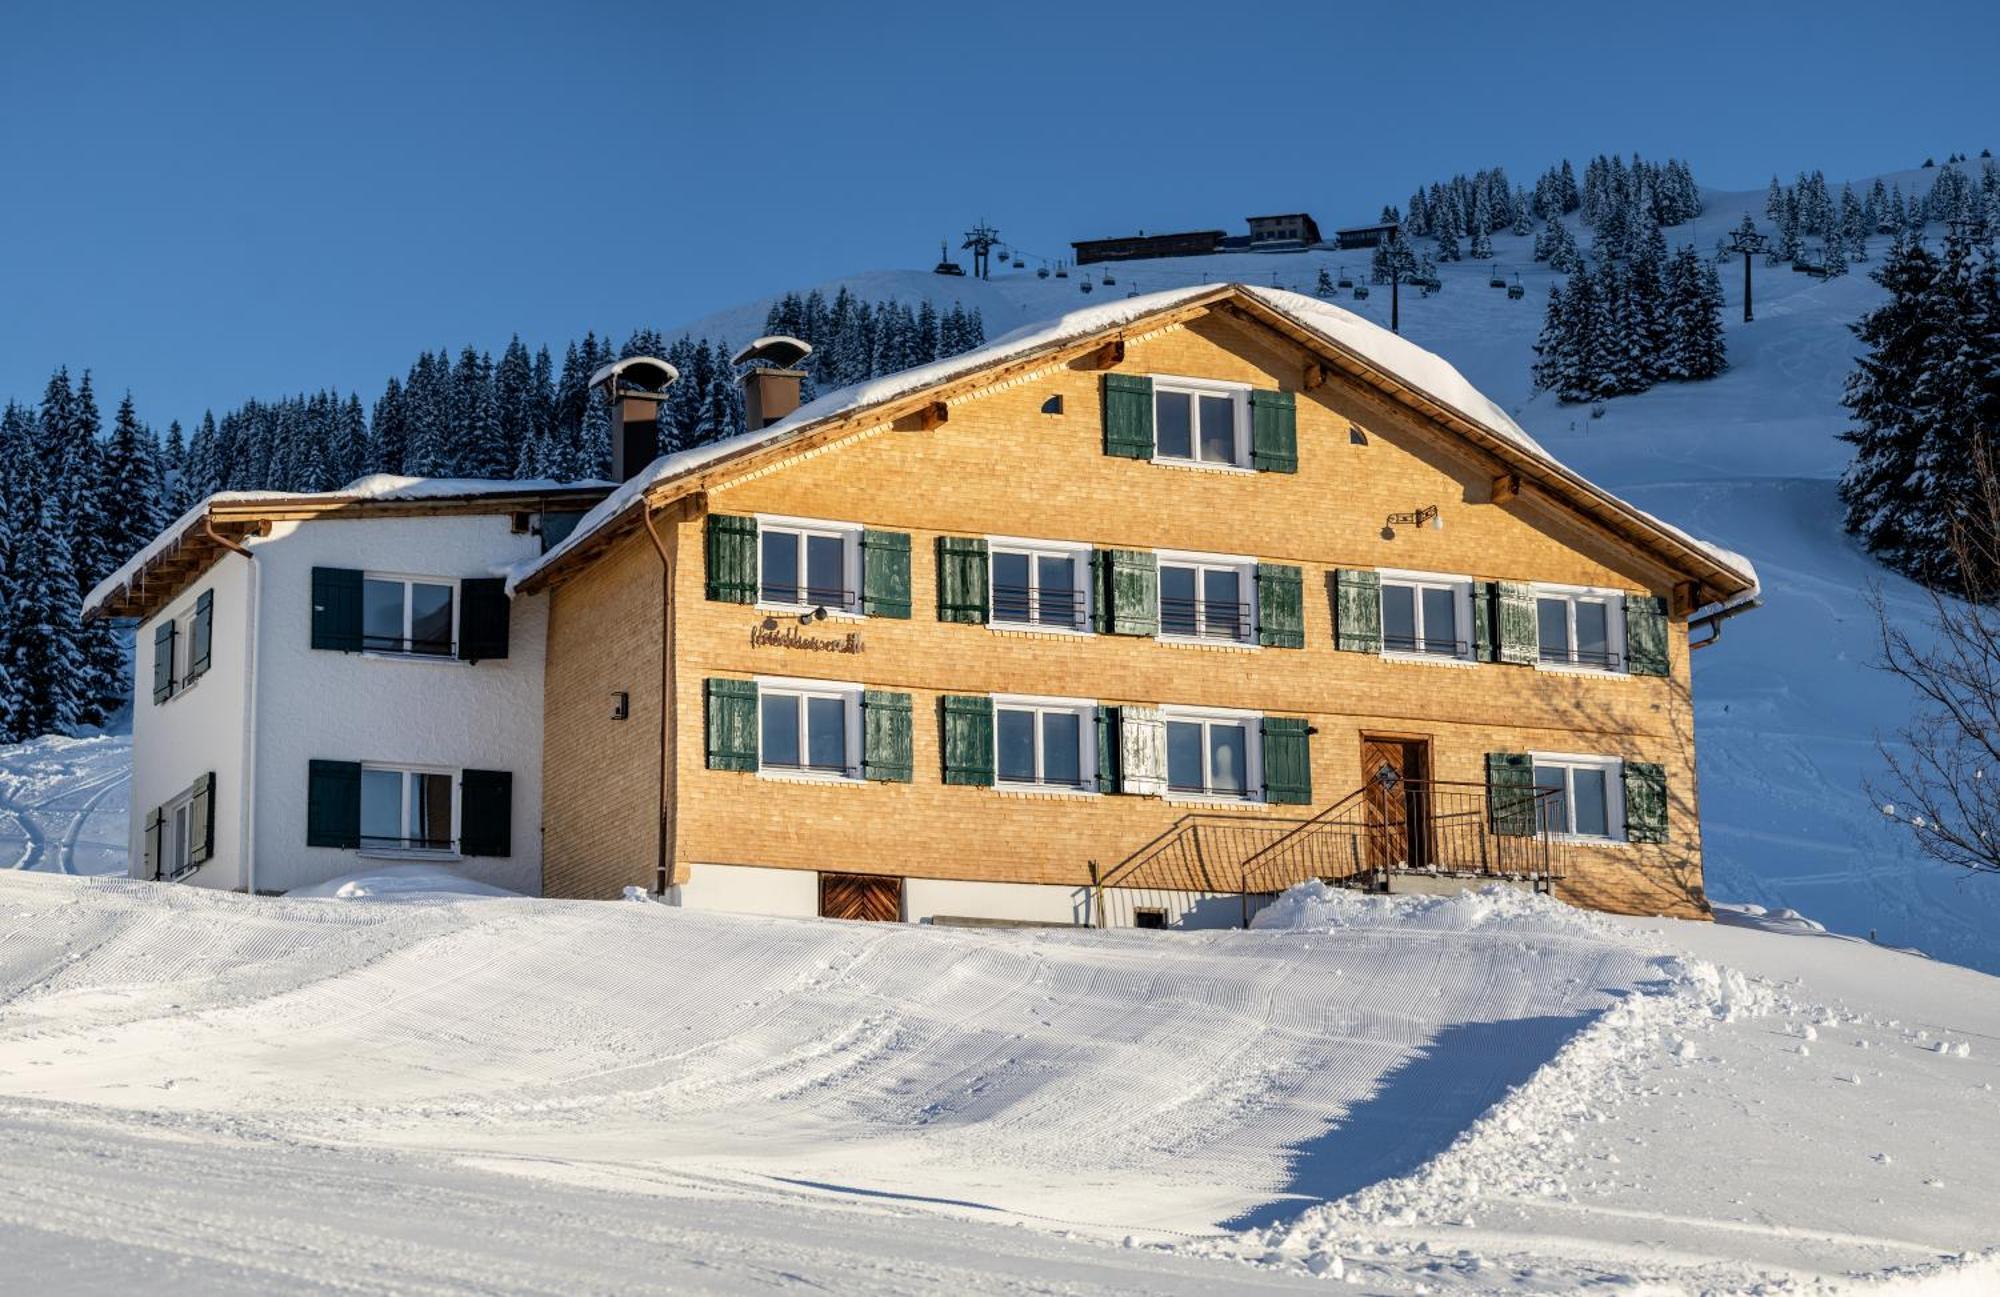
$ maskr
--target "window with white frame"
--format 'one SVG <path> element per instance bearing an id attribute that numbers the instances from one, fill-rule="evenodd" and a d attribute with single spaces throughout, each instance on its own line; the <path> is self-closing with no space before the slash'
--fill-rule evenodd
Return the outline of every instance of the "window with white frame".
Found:
<path id="1" fill-rule="evenodd" d="M 359 847 L 361 851 L 451 853 L 458 849 L 458 772 L 449 769 L 363 764 L 360 779 L 360 822 Z"/>
<path id="2" fill-rule="evenodd" d="M 995 698 L 995 771 L 998 785 L 1086 790 L 1094 787 L 1096 768 L 1095 704 L 1070 699 Z"/>
<path id="3" fill-rule="evenodd" d="M 1077 631 L 1088 631 L 1090 622 L 1089 580 L 1091 551 L 1089 545 L 990 538 L 989 543 L 991 623 L 997 625 Z"/>
<path id="4" fill-rule="evenodd" d="M 856 779 L 860 777 L 860 686 L 809 681 L 759 681 L 759 772 L 833 779 Z"/>
<path id="5" fill-rule="evenodd" d="M 161 838 L 159 846 L 158 872 L 163 879 L 172 880 L 187 872 L 192 867 L 193 813 L 193 789 L 161 807 Z"/>
<path id="6" fill-rule="evenodd" d="M 1248 465 L 1248 389 L 1238 385 L 1184 379 L 1155 377 L 1153 385 L 1155 412 L 1155 459 L 1224 467 Z"/>
<path id="7" fill-rule="evenodd" d="M 759 516 L 758 523 L 759 563 L 759 604 L 790 609 L 826 608 L 831 611 L 857 612 L 859 608 L 860 543 L 861 528 L 851 525 Z"/>
<path id="8" fill-rule="evenodd" d="M 1255 639 L 1255 560 L 1163 552 L 1159 556 L 1159 626 L 1162 637 L 1243 642 Z"/>
<path id="9" fill-rule="evenodd" d="M 1173 708 L 1161 709 L 1165 721 L 1169 794 L 1256 801 L 1262 798 L 1259 718 L 1249 713 Z"/>
<path id="10" fill-rule="evenodd" d="M 1472 654 L 1470 604 L 1471 584 L 1469 579 L 1418 574 L 1385 572 L 1381 576 L 1382 644 L 1384 652 L 1467 660 Z"/>
<path id="11" fill-rule="evenodd" d="M 1623 595 L 1613 591 L 1544 587 L 1536 589 L 1539 656 L 1541 663 L 1620 673 L 1626 669 L 1623 657 Z"/>
<path id="12" fill-rule="evenodd" d="M 456 581 L 370 573 L 364 575 L 362 645 L 364 651 L 391 654 L 452 657 L 456 654 L 458 605 Z"/>
<path id="13" fill-rule="evenodd" d="M 1532 758 L 1542 829 L 1564 837 L 1602 841 L 1624 841 L 1622 762 L 1616 758 L 1536 753 Z"/>

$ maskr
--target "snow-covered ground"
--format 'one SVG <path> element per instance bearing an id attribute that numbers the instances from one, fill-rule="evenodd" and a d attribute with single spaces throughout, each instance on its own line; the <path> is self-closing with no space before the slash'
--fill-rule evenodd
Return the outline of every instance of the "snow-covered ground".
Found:
<path id="1" fill-rule="evenodd" d="M 910 1292 L 1254 1291 L 1341 1276 L 1375 1292 L 1735 1291 L 1921 1268 L 1936 1283 L 2000 1283 L 2000 1262 L 1958 1254 L 2000 1246 L 2000 981 L 1839 937 L 1600 918 L 1509 891 L 1445 900 L 1301 895 L 1251 933 L 1003 932 L 704 914 L 660 906 L 509 899 L 270 900 L 125 881 L 0 874 L 0 1254 L 39 1291 L 759 1291 L 789 1286 Z"/>

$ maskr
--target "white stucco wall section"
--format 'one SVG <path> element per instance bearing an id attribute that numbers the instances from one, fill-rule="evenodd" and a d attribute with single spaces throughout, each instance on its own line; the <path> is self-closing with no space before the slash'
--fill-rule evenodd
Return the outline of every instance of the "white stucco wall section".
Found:
<path id="1" fill-rule="evenodd" d="M 197 885 L 232 889 L 241 887 L 244 856 L 239 812 L 244 784 L 245 668 L 249 631 L 246 619 L 251 575 L 250 561 L 230 553 L 170 605 L 138 628 L 134 655 L 133 760 L 128 872 L 136 878 L 145 875 L 144 831 L 149 812 L 184 793 L 204 773 L 216 774 L 213 858 L 182 880 Z M 203 591 L 213 591 L 211 666 L 196 682 L 160 704 L 153 701 L 154 629 L 166 617 L 180 618 L 190 611 Z"/>
<path id="2" fill-rule="evenodd" d="M 691 864 L 687 881 L 669 888 L 667 902 L 684 908 L 793 917 L 814 917 L 819 913 L 818 872 L 810 870 L 728 865 Z"/>

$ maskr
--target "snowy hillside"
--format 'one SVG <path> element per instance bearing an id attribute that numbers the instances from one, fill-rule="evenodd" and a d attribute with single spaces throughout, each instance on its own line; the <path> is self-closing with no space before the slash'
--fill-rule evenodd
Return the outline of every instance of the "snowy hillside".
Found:
<path id="1" fill-rule="evenodd" d="M 0 1254 L 41 1291 L 515 1293 L 650 1290 L 953 1293 L 1262 1291 L 1343 1278 L 1370 1293 L 1829 1291 L 1818 1284 L 1900 1272 L 1932 1294 L 1987 1291 L 2000 1277 L 1999 1123 L 2000 997 L 1988 976 L 1832 937 L 1605 919 L 1516 892 L 1426 900 L 1297 893 L 1250 933 L 997 932 L 705 914 L 654 905 L 508 900 L 289 900 L 15 873 L 0 880 Z"/>

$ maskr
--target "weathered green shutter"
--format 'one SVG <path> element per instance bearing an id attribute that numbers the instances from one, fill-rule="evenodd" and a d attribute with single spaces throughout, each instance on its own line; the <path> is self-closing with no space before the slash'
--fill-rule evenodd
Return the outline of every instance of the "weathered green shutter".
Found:
<path id="1" fill-rule="evenodd" d="M 747 604 L 756 602 L 758 587 L 758 524 L 754 517 L 717 514 L 709 514 L 705 526 L 706 574 L 705 593 L 707 600 Z"/>
<path id="2" fill-rule="evenodd" d="M 314 567 L 311 575 L 312 593 L 311 647 L 316 650 L 359 652 L 363 646 L 362 596 L 364 575 L 362 570 Z"/>
<path id="3" fill-rule="evenodd" d="M 756 682 L 723 678 L 708 678 L 705 682 L 706 764 L 708 769 L 744 772 L 756 772 L 759 760 L 759 736 L 758 687 Z"/>
<path id="4" fill-rule="evenodd" d="M 163 833 L 164 811 L 163 807 L 155 807 L 148 812 L 143 839 L 143 877 L 147 879 L 158 879 L 160 875 L 161 845 Z"/>
<path id="5" fill-rule="evenodd" d="M 1303 570 L 1296 565 L 1258 564 L 1255 575 L 1257 586 L 1259 643 L 1265 646 L 1297 649 L 1304 647 L 1303 590 Z"/>
<path id="6" fill-rule="evenodd" d="M 508 771 L 466 769 L 461 773 L 460 851 L 463 856 L 508 857 L 511 853 L 512 774 Z"/>
<path id="7" fill-rule="evenodd" d="M 912 610 L 911 587 L 911 542 L 908 533 L 868 530 L 862 536 L 862 561 L 863 611 L 865 615 L 896 619 L 910 619 Z"/>
<path id="8" fill-rule="evenodd" d="M 213 629 L 213 590 L 205 590 L 198 596 L 190 630 L 190 649 L 186 680 L 191 683 L 207 672 L 211 664 Z"/>
<path id="9" fill-rule="evenodd" d="M 1091 629 L 1098 634 L 1108 633 L 1110 624 L 1110 575 L 1111 569 L 1109 551 L 1094 548 L 1089 557 L 1089 612 Z"/>
<path id="10" fill-rule="evenodd" d="M 1495 834 L 1509 836 L 1534 836 L 1536 832 L 1536 801 L 1532 758 L 1527 754 L 1496 752 L 1485 754 L 1491 828 Z"/>
<path id="11" fill-rule="evenodd" d="M 1097 787 L 1099 792 L 1112 793 L 1119 791 L 1120 709 L 1114 706 L 1098 705 L 1096 709 L 1095 726 L 1097 764 Z"/>
<path id="12" fill-rule="evenodd" d="M 1655 763 L 1628 761 L 1624 763 L 1625 829 L 1628 842 L 1663 843 L 1668 840 L 1668 809 L 1665 767 Z"/>
<path id="13" fill-rule="evenodd" d="M 460 581 L 460 601 L 458 657 L 471 663 L 484 659 L 506 659 L 509 651 L 510 600 L 506 593 L 504 578 L 470 578 Z"/>
<path id="14" fill-rule="evenodd" d="M 1336 603 L 1336 647 L 1343 651 L 1380 653 L 1382 648 L 1380 577 L 1375 571 L 1341 570 L 1335 573 Z"/>
<path id="15" fill-rule="evenodd" d="M 942 780 L 947 785 L 991 786 L 994 782 L 994 747 L 993 710 L 990 698 L 982 696 L 945 696 L 940 699 L 942 734 Z"/>
<path id="16" fill-rule="evenodd" d="M 1150 636 L 1158 632 L 1158 574 L 1157 557 L 1149 551 L 1112 550 L 1107 552 L 1109 605 L 1108 630 L 1112 634 Z"/>
<path id="17" fill-rule="evenodd" d="M 983 538 L 940 536 L 937 541 L 938 594 L 939 602 L 938 619 L 942 622 L 984 624 L 988 619 L 988 570 L 987 545 Z"/>
<path id="18" fill-rule="evenodd" d="M 357 849 L 360 839 L 360 790 L 362 766 L 357 762 L 313 760 L 309 764 L 307 823 L 307 846 Z"/>
<path id="19" fill-rule="evenodd" d="M 862 702 L 863 718 L 862 764 L 864 779 L 909 783 L 913 781 L 912 696 L 906 693 L 868 690 L 864 693 Z"/>
<path id="20" fill-rule="evenodd" d="M 1102 400 L 1104 417 L 1104 450 L 1107 455 L 1139 459 L 1151 459 L 1154 448 L 1154 407 L 1151 377 L 1108 373 L 1103 378 Z"/>
<path id="21" fill-rule="evenodd" d="M 1278 804 L 1310 805 L 1312 799 L 1309 736 L 1311 732 L 1308 722 L 1301 718 L 1266 717 L 1262 726 L 1264 792 L 1267 801 Z"/>
<path id="22" fill-rule="evenodd" d="M 1472 585 L 1472 609 L 1474 661 L 1493 662 L 1497 660 L 1495 626 L 1497 599 L 1496 583 L 1487 581 L 1475 581 Z"/>
<path id="23" fill-rule="evenodd" d="M 1128 794 L 1158 796 L 1167 792 L 1166 725 L 1158 707 L 1127 705 L 1118 708 L 1119 768 L 1119 790 Z"/>
<path id="24" fill-rule="evenodd" d="M 208 771 L 193 784 L 189 815 L 190 833 L 189 862 L 191 866 L 203 864 L 213 857 L 216 775 Z"/>
<path id="25" fill-rule="evenodd" d="M 1670 672 L 1667 605 L 1664 598 L 1648 595 L 1628 595 L 1625 599 L 1625 638 L 1628 667 L 1631 674 L 1665 676 Z"/>
<path id="26" fill-rule="evenodd" d="M 177 624 L 172 618 L 164 621 L 156 628 L 153 647 L 153 702 L 162 703 L 171 697 L 175 689 L 174 664 L 177 633 Z"/>
<path id="27" fill-rule="evenodd" d="M 1295 398 L 1293 393 L 1281 391 L 1253 391 L 1250 396 L 1251 414 L 1251 465 L 1259 471 L 1286 473 L 1296 473 L 1298 464 Z"/>
<path id="28" fill-rule="evenodd" d="M 1525 583 L 1501 581 L 1495 583 L 1498 642 L 1497 661 L 1515 664 L 1534 664 L 1539 656 L 1539 634 L 1536 596 L 1532 586 Z"/>

